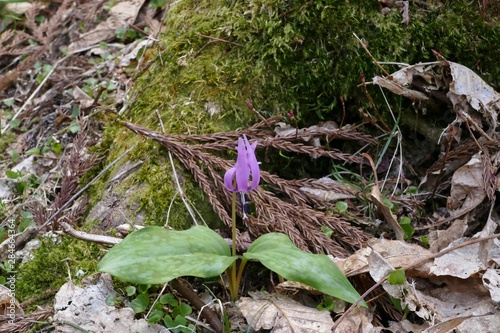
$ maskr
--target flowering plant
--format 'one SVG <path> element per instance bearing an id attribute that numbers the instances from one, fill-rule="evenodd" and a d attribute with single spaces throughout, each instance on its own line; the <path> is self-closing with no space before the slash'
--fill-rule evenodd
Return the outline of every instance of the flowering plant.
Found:
<path id="1" fill-rule="evenodd" d="M 204 278 L 214 277 L 226 271 L 228 277 L 230 294 L 233 301 L 238 297 L 239 286 L 245 265 L 248 260 L 258 260 L 266 267 L 287 279 L 308 285 L 324 293 L 352 303 L 360 296 L 334 262 L 325 255 L 307 253 L 296 247 L 287 235 L 280 233 L 271 233 L 265 234 L 256 239 L 242 256 L 238 266 L 239 257 L 236 252 L 236 201 L 238 192 L 243 206 L 245 202 L 245 194 L 258 187 L 260 180 L 260 168 L 255 153 L 257 142 L 250 144 L 246 136 L 238 139 L 237 158 L 235 165 L 226 172 L 224 178 L 224 185 L 232 194 L 232 246 L 231 250 L 222 237 L 209 228 L 198 226 L 182 231 L 169 230 L 156 226 L 150 226 L 134 232 L 113 248 L 104 256 L 98 266 L 99 271 L 109 273 L 123 280 L 140 284 L 155 284 L 164 283 L 182 276 L 194 276 Z M 241 209 L 245 218 L 245 209 Z M 367 306 L 362 301 L 360 305 Z"/>

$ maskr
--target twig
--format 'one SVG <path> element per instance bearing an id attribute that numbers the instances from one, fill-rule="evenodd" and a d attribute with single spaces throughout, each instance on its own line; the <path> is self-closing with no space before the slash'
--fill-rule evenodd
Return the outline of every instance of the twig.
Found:
<path id="1" fill-rule="evenodd" d="M 204 301 L 199 298 L 197 294 L 188 287 L 179 279 L 175 279 L 170 282 L 172 288 L 176 290 L 201 312 L 201 314 L 208 322 L 216 332 L 223 332 L 223 327 L 218 315 L 213 311 L 210 308 L 206 307 Z"/>
<path id="2" fill-rule="evenodd" d="M 211 44 L 213 44 L 217 42 L 222 42 L 238 46 L 242 47 L 243 45 L 233 42 L 232 42 L 222 39 L 215 37 L 208 36 L 204 35 L 198 34 L 198 36 L 210 39 L 207 43 L 206 43 L 194 54 L 193 58 L 194 58 L 198 57 L 205 48 Z"/>
<path id="3" fill-rule="evenodd" d="M 64 233 L 74 237 L 81 240 L 91 242 L 102 244 L 106 244 L 115 245 L 122 241 L 122 239 L 114 237 L 102 235 L 91 234 L 74 229 L 71 225 L 66 222 L 61 222 L 60 225 Z"/>
<path id="4" fill-rule="evenodd" d="M 390 127 L 387 125 L 381 116 L 376 105 L 371 96 L 366 86 L 366 83 L 365 78 L 363 73 L 361 73 L 360 76 L 365 93 L 371 104 L 378 118 L 384 127 L 386 131 L 391 131 Z M 380 127 L 376 124 L 373 125 L 375 125 L 378 127 Z"/>
<path id="5" fill-rule="evenodd" d="M 388 78 L 390 75 L 379 63 L 370 52 L 363 41 L 354 33 L 353 34 L 359 43 L 367 53 L 373 61 L 377 67 L 379 67 L 384 74 L 384 76 L 385 74 Z"/>
<path id="6" fill-rule="evenodd" d="M 253 105 L 253 103 L 248 99 L 245 101 L 250 110 L 255 113 L 262 122 L 264 122 L 272 131 L 272 128 L 266 119 L 257 111 Z"/>
<path id="7" fill-rule="evenodd" d="M 500 237 L 500 232 L 499 234 L 495 234 L 485 237 L 480 238 L 472 239 L 456 246 L 449 248 L 443 250 L 438 253 L 431 254 L 426 256 L 419 260 L 411 264 L 404 266 L 398 267 L 405 271 L 409 269 L 417 267 L 430 260 L 437 258 L 446 254 L 454 251 L 474 244 L 493 239 Z M 390 275 L 390 274 L 385 277 L 379 281 L 360 296 L 360 298 L 350 306 L 348 310 L 343 313 L 335 323 L 332 328 L 332 332 L 334 332 L 340 323 L 348 314 L 354 310 L 355 306 L 359 304 L 363 299 L 378 287 L 384 283 Z"/>

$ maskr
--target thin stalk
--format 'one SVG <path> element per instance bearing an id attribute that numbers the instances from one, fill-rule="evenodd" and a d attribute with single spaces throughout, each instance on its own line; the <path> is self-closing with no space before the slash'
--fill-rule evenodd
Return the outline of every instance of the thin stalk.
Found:
<path id="1" fill-rule="evenodd" d="M 232 256 L 236 256 L 236 192 L 233 192 L 232 195 Z"/>
<path id="2" fill-rule="evenodd" d="M 248 261 L 247 259 L 243 257 L 242 260 L 242 261 L 239 267 L 237 276 L 236 281 L 236 285 L 238 289 L 240 285 L 243 272 L 244 269 L 247 261 Z"/>
<path id="3" fill-rule="evenodd" d="M 235 261 L 230 267 L 228 277 L 231 300 L 236 301 L 238 294 L 238 286 L 236 274 L 237 268 L 237 262 Z M 232 195 L 232 256 L 236 256 L 236 192 L 233 192 Z"/>

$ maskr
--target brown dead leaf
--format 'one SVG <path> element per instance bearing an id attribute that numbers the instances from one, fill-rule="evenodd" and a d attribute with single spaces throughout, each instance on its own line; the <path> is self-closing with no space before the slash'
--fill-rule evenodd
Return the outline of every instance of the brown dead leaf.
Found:
<path id="1" fill-rule="evenodd" d="M 389 90 L 393 93 L 410 99 L 416 101 L 427 101 L 429 98 L 423 93 L 416 90 L 410 89 L 399 83 L 397 81 L 386 78 L 379 76 L 373 77 L 373 83 L 378 85 Z"/>
<path id="2" fill-rule="evenodd" d="M 335 261 L 337 265 L 345 275 L 352 276 L 368 272 L 368 258 L 372 251 L 376 251 L 383 256 L 388 263 L 393 267 L 397 268 L 413 264 L 432 253 L 428 250 L 416 244 L 408 243 L 402 241 L 382 239 L 371 239 L 368 244 L 370 246 L 359 250 L 349 257 Z M 429 264 L 424 264 L 411 271 L 411 275 L 415 276 L 424 277 L 429 276 Z"/>
<path id="3" fill-rule="evenodd" d="M 373 312 L 366 308 L 356 307 L 349 315 L 344 318 L 340 324 L 336 328 L 335 332 L 342 333 L 372 333 L 381 332 L 383 328 L 381 327 L 373 327 L 372 322 Z"/>
<path id="4" fill-rule="evenodd" d="M 457 317 L 443 322 L 435 325 L 423 331 L 423 333 L 446 333 L 457 327 L 457 326 L 461 324 L 467 319 L 472 317 L 474 316 L 465 316 L 463 317 Z"/>
<path id="5" fill-rule="evenodd" d="M 142 41 L 138 40 L 134 41 L 131 45 L 127 45 L 123 53 L 125 53 L 120 57 L 119 66 L 122 67 L 126 67 L 130 65 L 131 61 L 131 60 L 136 59 L 139 54 L 141 51 L 146 49 L 151 46 L 154 42 L 152 39 L 147 39 Z"/>
<path id="6" fill-rule="evenodd" d="M 419 325 L 415 323 L 413 323 L 408 320 L 402 320 L 402 321 L 391 323 L 390 326 L 389 326 L 392 332 L 405 332 L 420 333 L 431 325 L 427 322 L 425 322 L 421 325 Z"/>
<path id="7" fill-rule="evenodd" d="M 433 265 L 430 269 L 431 273 L 437 276 L 451 276 L 466 279 L 473 275 L 481 272 L 488 268 L 489 263 L 495 262 L 495 260 L 500 254 L 499 246 L 497 244 L 499 240 L 493 239 L 484 242 L 473 244 L 458 249 L 443 255 L 435 259 Z M 492 211 L 482 231 L 475 234 L 472 238 L 483 238 L 493 235 L 498 226 L 499 218 L 497 214 Z M 461 238 L 451 242 L 447 248 L 450 248 L 471 240 L 466 238 Z"/>
<path id="8" fill-rule="evenodd" d="M 84 109 L 88 108 L 93 105 L 94 99 L 92 98 L 79 87 L 78 86 L 74 86 L 73 91 L 73 97 L 80 105 L 80 109 Z"/>
<path id="9" fill-rule="evenodd" d="M 387 293 L 392 297 L 401 300 L 401 308 L 407 308 L 411 311 L 414 311 L 420 318 L 429 319 L 432 317 L 432 308 L 426 304 L 421 302 L 421 298 L 417 295 L 417 291 L 414 286 L 405 280 L 404 284 L 398 284 L 394 285 L 385 280 L 382 284 L 382 286 Z M 376 251 L 372 251 L 368 259 L 370 271 L 369 272 L 373 279 L 377 282 L 383 279 L 393 271 L 394 271 L 394 267 L 381 255 Z"/>
<path id="10" fill-rule="evenodd" d="M 318 332 L 330 332 L 333 325 L 333 321 L 328 311 L 320 311 L 314 308 L 307 307 L 283 295 L 274 295 L 264 292 L 252 292 L 251 297 L 242 297 L 238 303 L 238 305 L 243 315 L 254 330 L 259 330 L 264 329 L 269 330 L 273 333 L 286 333 L 293 332 L 297 333 Z"/>
<path id="11" fill-rule="evenodd" d="M 441 230 L 431 231 L 428 237 L 430 246 L 429 248 L 431 252 L 436 253 L 446 247 L 451 243 L 456 240 L 462 237 L 467 229 L 468 226 L 466 220 L 462 219 L 457 219 L 445 230 Z"/>
<path id="12" fill-rule="evenodd" d="M 458 249 L 439 257 L 434 260 L 434 266 L 431 267 L 431 273 L 437 276 L 442 276 L 442 275 L 458 277 L 459 278 L 466 279 L 473 275 L 486 269 L 486 266 L 481 256 L 482 245 L 478 243 Z M 462 238 L 450 244 L 449 248 L 460 244 L 467 240 Z"/>
<path id="13" fill-rule="evenodd" d="M 331 186 L 331 190 L 329 190 L 318 188 L 313 188 L 308 186 L 304 186 L 299 189 L 302 191 L 308 193 L 318 198 L 323 201 L 331 201 L 342 200 L 351 198 L 355 198 L 356 190 L 353 188 L 347 185 L 327 177 L 324 177 L 317 180 L 313 181 L 313 184 L 316 183 L 323 185 L 327 185 Z"/>

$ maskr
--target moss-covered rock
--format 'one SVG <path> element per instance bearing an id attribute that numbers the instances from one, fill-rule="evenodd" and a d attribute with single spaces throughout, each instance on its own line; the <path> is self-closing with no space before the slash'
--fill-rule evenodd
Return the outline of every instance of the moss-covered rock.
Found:
<path id="1" fill-rule="evenodd" d="M 16 296 L 19 301 L 23 301 L 30 297 L 41 297 L 47 292 L 53 291 L 54 293 L 65 283 L 71 278 L 75 283 L 90 274 L 94 273 L 97 265 L 100 254 L 99 248 L 96 244 L 82 241 L 69 237 L 56 238 L 52 237 L 43 237 L 40 246 L 31 252 L 33 259 L 19 266 L 16 282 Z M 43 302 L 43 298 L 39 300 Z"/>
<path id="2" fill-rule="evenodd" d="M 500 42 L 498 22 L 481 17 L 478 5 L 469 1 L 428 1 L 419 5 L 411 1 L 409 25 L 401 23 L 401 15 L 395 6 L 389 14 L 383 14 L 377 1 L 296 1 L 280 0 L 230 1 L 184 0 L 172 4 L 166 17 L 164 33 L 158 47 L 147 53 L 150 65 L 136 81 L 135 96 L 123 118 L 161 132 L 163 126 L 168 133 L 179 134 L 217 132 L 245 126 L 257 119 L 247 106 L 247 99 L 265 115 L 284 114 L 292 109 L 303 125 L 313 123 L 321 119 L 341 121 L 343 113 L 339 102 L 341 95 L 346 103 L 346 121 L 356 122 L 359 108 L 370 108 L 363 89 L 358 87 L 361 72 L 368 80 L 380 72 L 354 37 L 354 33 L 364 40 L 373 56 L 380 61 L 412 63 L 436 60 L 432 48 L 447 58 L 471 68 L 494 86 L 499 86 L 500 69 L 496 64 Z M 139 143 L 126 160 L 143 162 L 137 171 L 115 188 L 121 200 L 129 200 L 136 204 L 128 216 L 139 216 L 147 224 L 164 224 L 172 200 L 171 226 L 183 228 L 190 224 L 189 218 L 177 191 L 165 150 L 152 142 L 146 142 L 125 129 L 110 125 L 107 130 L 108 139 L 113 142 L 109 148 L 108 164 L 134 144 Z M 178 171 L 183 189 L 203 214 L 210 214 L 210 206 L 199 189 L 191 181 L 191 176 Z M 120 171 L 121 161 L 110 171 L 110 175 L 94 188 L 93 204 L 102 198 L 109 180 Z M 402 109 L 411 104 L 397 96 L 393 98 Z M 374 101 L 383 105 L 381 96 L 373 89 Z M 139 186 L 132 197 L 124 194 L 133 186 Z M 217 219 L 211 214 L 209 220 Z"/>

